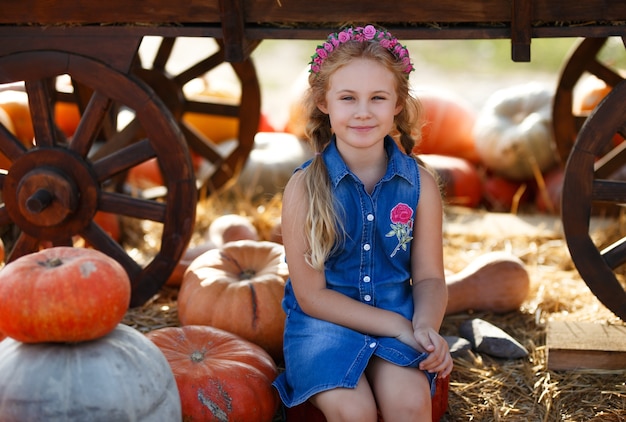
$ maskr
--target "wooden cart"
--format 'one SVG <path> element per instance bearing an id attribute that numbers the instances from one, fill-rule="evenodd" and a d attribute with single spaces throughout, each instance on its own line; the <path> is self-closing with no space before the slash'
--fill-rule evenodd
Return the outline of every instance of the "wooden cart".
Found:
<path id="1" fill-rule="evenodd" d="M 619 71 L 601 60 L 601 50 L 610 37 L 620 37 L 626 44 L 626 3 L 621 0 L 590 0 L 572 3 L 564 0 L 418 0 L 393 3 L 370 0 L 334 2 L 326 0 L 192 0 L 165 2 L 159 0 L 91 2 L 28 0 L 4 3 L 0 23 L 0 84 L 21 84 L 28 95 L 37 146 L 26 147 L 4 127 L 0 125 L 0 150 L 10 161 L 0 176 L 1 191 L 0 223 L 9 247 L 7 261 L 40 248 L 40 244 L 71 245 L 77 236 L 121 262 L 132 278 L 132 306 L 143 304 L 161 288 L 184 251 L 193 231 L 198 191 L 213 192 L 235 176 L 251 150 L 260 115 L 260 88 L 250 54 L 263 39 L 302 39 L 321 40 L 346 22 L 379 23 L 401 39 L 510 39 L 512 61 L 529 61 L 532 38 L 579 37 L 583 40 L 565 65 L 555 96 L 553 117 L 558 152 L 566 166 L 563 193 L 562 219 L 567 242 L 577 269 L 594 294 L 618 316 L 626 321 L 626 293 L 615 272 L 626 260 L 626 242 L 622 239 L 606 249 L 597 247 L 591 238 L 589 220 L 597 203 L 619 206 L 626 203 L 626 184 L 612 176 L 626 162 L 626 143 L 613 143 L 613 137 L 626 137 L 626 83 Z M 162 227 L 161 242 L 153 258 L 140 264 L 92 219 L 100 211 L 157 223 Z M 239 82 L 242 94 L 236 105 L 187 98 L 183 85 L 225 64 L 231 67 Z M 238 143 L 228 154 L 186 124 L 180 116 L 189 112 L 238 117 Z M 575 116 L 572 111 L 573 88 L 586 73 L 596 75 L 614 89 L 589 116 Z M 167 69 L 176 39 L 190 37 L 212 38 L 218 43 L 215 51 L 198 51 L 195 64 L 173 75 Z M 134 192 L 123 189 L 127 171 L 155 157 L 162 172 L 165 185 L 156 193 Z M 76 133 L 68 138 L 54 124 L 55 103 L 69 101 L 76 103 L 82 116 Z M 143 39 L 149 36 L 159 37 L 161 43 L 151 64 L 142 62 L 137 54 Z M 207 174 L 197 178 L 191 165 L 190 150 L 206 158 L 212 167 Z M 71 78 L 71 89 L 59 89 L 58 79 Z M 121 125 L 122 112 L 131 117 Z"/>

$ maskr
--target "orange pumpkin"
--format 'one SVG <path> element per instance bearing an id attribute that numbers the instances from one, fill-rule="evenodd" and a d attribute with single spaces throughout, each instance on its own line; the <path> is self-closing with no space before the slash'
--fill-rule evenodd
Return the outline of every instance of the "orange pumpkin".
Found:
<path id="1" fill-rule="evenodd" d="M 77 128 L 81 118 L 77 104 L 66 102 L 55 102 L 55 122 L 59 129 L 64 133 L 66 137 L 72 137 Z"/>
<path id="2" fill-rule="evenodd" d="M 216 245 L 212 241 L 208 241 L 193 247 L 187 248 L 182 257 L 179 261 L 166 282 L 166 285 L 179 287 L 181 285 L 184 273 L 192 262 L 198 257 L 209 250 L 215 249 Z"/>
<path id="3" fill-rule="evenodd" d="M 130 185 L 136 188 L 145 189 L 157 186 L 164 186 L 164 181 L 163 177 L 157 158 L 152 158 L 141 163 L 133 167 L 129 170 L 127 180 Z"/>
<path id="4" fill-rule="evenodd" d="M 119 242 L 121 238 L 121 227 L 119 217 L 117 214 L 109 213 L 101 211 L 97 211 L 94 217 L 93 221 L 99 225 L 113 240 Z"/>
<path id="5" fill-rule="evenodd" d="M 527 183 L 510 180 L 502 176 L 491 174 L 487 174 L 483 181 L 483 201 L 489 211 L 498 212 L 515 212 L 521 204 L 528 202 L 529 196 L 527 187 Z"/>
<path id="6" fill-rule="evenodd" d="M 0 93 L 0 106 L 9 116 L 12 122 L 16 136 L 24 145 L 28 146 L 33 145 L 34 133 L 27 93 L 23 91 L 13 90 L 7 90 Z"/>
<path id="7" fill-rule="evenodd" d="M 33 146 L 34 132 L 32 124 L 28 102 L 28 97 L 26 93 L 21 91 L 7 90 L 0 93 L 0 124 L 4 125 L 6 129 L 25 145 L 28 149 Z M 0 151 L 0 168 L 5 169 L 9 169 L 11 165 L 11 161 Z"/>
<path id="8" fill-rule="evenodd" d="M 418 154 L 437 154 L 462 158 L 477 164 L 480 160 L 476 150 L 473 130 L 477 117 L 477 113 L 468 102 L 461 98 L 443 91 L 429 89 L 431 90 L 418 90 L 415 95 L 420 100 L 423 110 L 423 126 L 421 130 L 421 141 L 416 145 L 414 152 Z"/>
<path id="9" fill-rule="evenodd" d="M 191 263 L 184 275 L 178 297 L 178 315 L 182 325 L 208 325 L 231 332 L 262 347 L 278 362 L 282 357 L 283 331 L 285 315 L 281 307 L 284 290 L 284 284 L 288 274 L 282 245 L 267 241 L 241 240 L 224 244 L 221 248 L 210 250 L 201 255 Z"/>
<path id="10" fill-rule="evenodd" d="M 0 331 L 19 341 L 28 343 L 47 342 L 76 342 L 96 339 L 111 332 L 123 318 L 129 306 L 131 290 L 129 278 L 123 267 L 116 261 L 103 253 L 94 249 L 63 247 L 54 247 L 20 257 L 6 265 L 0 272 Z"/>
<path id="11" fill-rule="evenodd" d="M 444 198 L 447 204 L 462 206 L 473 208 L 477 207 L 480 203 L 482 199 L 482 181 L 476 166 L 467 160 L 462 158 L 433 154 L 423 154 L 418 156 L 432 169 L 437 173 L 444 192 Z"/>
<path id="12" fill-rule="evenodd" d="M 181 403 L 183 421 L 213 421 L 268 422 L 272 421 L 279 404 L 278 396 L 271 384 L 278 374 L 277 368 L 269 355 L 260 347 L 233 334 L 213 327 L 195 325 L 193 326 L 161 328 L 148 333 L 147 337 L 154 342 L 168 360 L 178 387 Z"/>
<path id="13" fill-rule="evenodd" d="M 227 140 L 237 138 L 239 130 L 239 119 L 234 117 L 193 112 L 187 112 L 182 116 L 183 122 L 192 126 L 214 143 L 220 143 Z M 196 101 L 222 104 L 235 105 L 239 102 L 240 95 L 232 89 L 224 88 L 218 89 L 209 87 L 208 82 L 204 82 L 205 84 L 204 89 L 190 96 Z"/>

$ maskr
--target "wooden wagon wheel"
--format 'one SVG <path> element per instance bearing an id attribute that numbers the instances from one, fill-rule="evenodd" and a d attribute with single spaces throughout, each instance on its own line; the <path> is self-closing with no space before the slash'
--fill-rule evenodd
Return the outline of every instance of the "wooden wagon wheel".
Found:
<path id="1" fill-rule="evenodd" d="M 23 81 L 29 100 L 36 146 L 27 150 L 5 127 L 0 125 L 0 150 L 11 160 L 8 169 L 0 173 L 2 200 L 0 207 L 0 227 L 11 227 L 15 233 L 8 257 L 9 261 L 47 245 L 76 245 L 76 239 L 83 239 L 85 243 L 102 251 L 122 264 L 130 276 L 132 284 L 131 307 L 140 305 L 157 293 L 175 266 L 191 237 L 195 221 L 196 192 L 195 179 L 184 137 L 167 109 L 148 87 L 136 78 L 119 72 L 96 60 L 71 53 L 55 51 L 17 52 L 0 58 L 0 84 Z M 152 221 L 161 228 L 160 250 L 140 264 L 117 242 L 92 219 L 99 210 L 139 221 Z M 56 128 L 54 116 L 55 79 L 62 75 L 68 75 L 84 87 L 90 88 L 91 93 L 74 136 L 68 139 Z M 134 167 L 153 158 L 157 159 L 165 181 L 166 194 L 162 200 L 148 200 L 111 189 L 113 179 Z M 111 139 L 100 139 L 107 128 L 111 111 L 123 108 L 135 117 L 123 129 L 111 131 Z"/>
<path id="2" fill-rule="evenodd" d="M 588 75 L 593 75 L 603 81 L 609 87 L 614 87 L 625 79 L 610 61 L 603 58 L 602 54 L 610 38 L 603 38 L 590 38 L 580 41 L 572 50 L 561 73 L 554 99 L 553 108 L 553 127 L 556 147 L 558 155 L 562 163 L 566 163 L 567 159 L 581 127 L 588 115 L 574 110 L 574 90 L 581 79 Z M 626 43 L 626 38 L 621 39 Z"/>
<path id="3" fill-rule="evenodd" d="M 608 246 L 597 246 L 590 235 L 590 218 L 594 204 L 626 204 L 626 181 L 615 176 L 617 171 L 626 164 L 626 141 L 615 145 L 615 137 L 626 138 L 626 112 L 623 105 L 626 100 L 626 81 L 616 85 L 613 89 L 592 113 L 582 127 L 579 137 L 573 147 L 566 165 L 562 196 L 562 218 L 565 236 L 572 258 L 580 274 L 590 289 L 602 303 L 619 317 L 626 322 L 626 292 L 614 271 L 626 264 L 626 236 Z"/>
<path id="4" fill-rule="evenodd" d="M 153 59 L 147 63 L 142 63 L 138 60 L 133 72 L 151 86 L 159 97 L 163 99 L 182 129 L 191 150 L 206 159 L 210 165 L 203 170 L 198 171 L 198 187 L 204 189 L 209 194 L 220 188 L 239 173 L 252 149 L 259 124 L 261 108 L 260 89 L 254 65 L 250 58 L 238 63 L 226 63 L 222 43 L 216 39 L 217 51 L 209 51 L 203 56 L 203 50 L 194 49 L 193 57 L 199 59 L 184 69 L 175 70 L 173 74 L 168 68 L 173 59 L 173 53 L 177 40 L 184 41 L 185 39 L 166 37 L 161 39 Z M 192 96 L 185 92 L 184 87 L 189 82 L 198 78 L 210 78 L 212 73 L 217 73 L 223 63 L 230 66 L 240 86 L 241 96 L 234 104 L 205 96 Z M 186 121 L 183 117 L 186 113 L 191 113 L 238 119 L 235 143 L 227 149 L 221 148 L 215 140 L 209 138 Z"/>

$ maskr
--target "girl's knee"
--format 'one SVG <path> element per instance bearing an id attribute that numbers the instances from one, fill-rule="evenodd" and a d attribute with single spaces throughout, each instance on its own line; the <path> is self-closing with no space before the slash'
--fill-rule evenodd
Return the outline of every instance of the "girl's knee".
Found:
<path id="1" fill-rule="evenodd" d="M 321 393 L 311 398 L 311 402 L 321 410 L 328 422 L 353 421 L 373 422 L 377 421 L 377 410 L 376 403 L 372 394 L 367 390 L 360 388 L 353 390 L 343 389 L 331 390 Z"/>
<path id="2" fill-rule="evenodd" d="M 422 394 L 417 391 L 405 391 L 395 394 L 386 396 L 385 401 L 380 403 L 381 410 L 383 417 L 387 414 L 386 420 L 426 421 L 430 419 L 432 411 L 432 402 L 429 394 Z"/>

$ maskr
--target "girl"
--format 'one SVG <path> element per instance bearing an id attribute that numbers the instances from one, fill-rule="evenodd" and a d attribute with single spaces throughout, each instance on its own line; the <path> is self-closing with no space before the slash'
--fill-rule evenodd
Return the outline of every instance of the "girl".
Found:
<path id="1" fill-rule="evenodd" d="M 274 383 L 287 407 L 309 400 L 321 410 L 328 421 L 377 421 L 377 407 L 386 421 L 431 421 L 431 396 L 436 375 L 446 376 L 452 371 L 452 362 L 446 342 L 438 333 L 448 300 L 444 278 L 442 236 L 442 202 L 436 179 L 411 155 L 415 142 L 410 133 L 418 111 L 417 101 L 410 96 L 408 76 L 413 69 L 406 49 L 389 32 L 368 26 L 348 28 L 330 35 L 326 43 L 318 47 L 311 63 L 307 101 L 309 116 L 307 135 L 312 142 L 315 156 L 296 171 L 286 186 L 283 199 L 282 232 L 290 274 L 285 290 L 283 306 L 287 316 L 284 337 L 285 370 Z M 397 132 L 401 147 L 390 137 Z"/>

